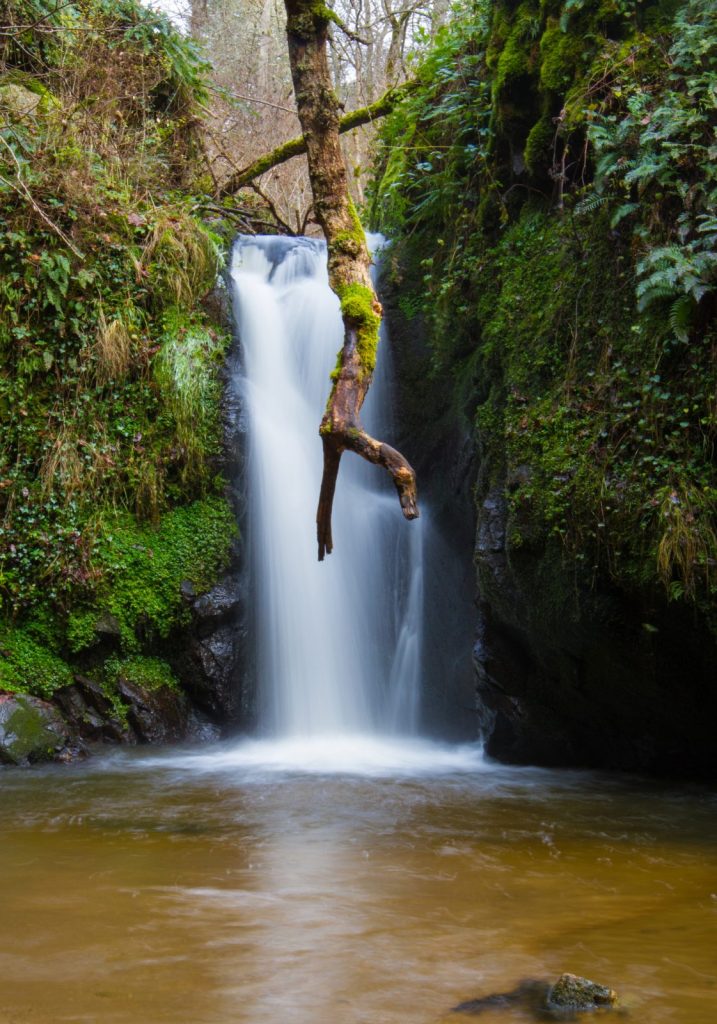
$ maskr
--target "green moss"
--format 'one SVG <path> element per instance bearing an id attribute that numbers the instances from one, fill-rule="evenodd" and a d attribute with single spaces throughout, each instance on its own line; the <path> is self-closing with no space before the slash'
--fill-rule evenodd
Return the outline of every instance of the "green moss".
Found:
<path id="1" fill-rule="evenodd" d="M 12 692 L 27 692 L 39 697 L 49 698 L 56 689 L 71 684 L 73 679 L 71 670 L 65 662 L 30 636 L 24 630 L 5 625 L 0 630 L 0 689 Z"/>
<path id="2" fill-rule="evenodd" d="M 331 241 L 329 245 L 329 262 L 334 258 L 339 258 L 343 257 L 356 258 L 365 250 L 366 242 L 365 233 L 359 217 L 353 202 L 349 199 L 349 211 L 353 225 L 350 231 L 338 232 Z"/>
<path id="3" fill-rule="evenodd" d="M 172 630 L 187 622 L 188 612 L 181 596 L 181 583 L 188 580 L 198 593 L 208 589 L 228 562 L 232 540 L 236 534 L 236 526 L 227 502 L 222 498 L 209 498 L 165 514 L 156 526 L 140 526 L 127 515 L 119 515 L 109 523 L 99 545 L 98 560 L 103 570 L 103 583 L 91 610 L 97 618 L 103 613 L 109 613 L 118 621 L 123 649 L 130 653 L 139 652 L 142 643 L 155 638 L 167 638 Z"/>
<path id="4" fill-rule="evenodd" d="M 521 80 L 532 72 L 536 40 L 539 34 L 540 20 L 531 2 L 521 4 L 510 21 L 510 30 L 502 46 L 494 41 L 493 46 L 498 55 L 492 84 L 494 96 L 500 96 L 509 84 Z"/>
<path id="5" fill-rule="evenodd" d="M 546 91 L 559 93 L 567 88 L 573 81 L 582 56 L 585 51 L 585 42 L 577 35 L 569 34 L 562 30 L 557 24 L 549 22 L 540 39 L 540 86 Z"/>
<path id="6" fill-rule="evenodd" d="M 67 623 L 66 634 L 67 645 L 74 654 L 92 647 L 97 643 L 99 638 L 97 632 L 98 616 L 95 611 L 74 611 L 69 614 Z"/>
<path id="7" fill-rule="evenodd" d="M 49 719 L 26 698 L 18 697 L 15 700 L 15 710 L 8 717 L 4 724 L 5 739 L 3 752 L 5 757 L 20 765 L 52 759 L 53 754 L 64 744 L 64 729 L 57 720 Z"/>
<path id="8" fill-rule="evenodd" d="M 110 685 L 114 685 L 121 679 L 150 691 L 166 687 L 174 690 L 178 690 L 178 683 L 168 663 L 159 658 L 136 655 L 124 658 L 111 658 L 106 661 L 104 668 L 105 676 Z"/>
<path id="9" fill-rule="evenodd" d="M 374 309 L 375 297 L 372 288 L 358 284 L 341 285 L 338 290 L 342 315 L 357 331 L 357 349 L 364 375 L 372 374 L 375 367 L 381 317 Z"/>
<path id="10" fill-rule="evenodd" d="M 557 130 L 554 120 L 549 114 L 544 114 L 529 132 L 524 149 L 524 159 L 526 167 L 530 173 L 537 176 L 545 171 L 550 164 Z"/>

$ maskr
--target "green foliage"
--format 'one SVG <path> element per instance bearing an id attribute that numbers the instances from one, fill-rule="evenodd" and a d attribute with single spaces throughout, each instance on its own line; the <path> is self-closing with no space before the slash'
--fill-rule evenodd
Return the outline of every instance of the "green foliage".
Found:
<path id="1" fill-rule="evenodd" d="M 717 474 L 713 457 L 717 438 L 717 332 L 714 325 L 715 243 L 714 137 L 715 10 L 708 0 L 686 0 L 671 22 L 667 4 L 576 2 L 512 6 L 499 0 L 490 7 L 461 9 L 419 72 L 421 86 L 382 128 L 384 146 L 372 197 L 373 223 L 395 238 L 390 264 L 401 289 L 401 308 L 425 326 L 431 350 L 406 399 L 416 418 L 430 419 L 421 445 L 440 449 L 440 433 L 473 421 L 480 458 L 479 501 L 491 486 L 505 486 L 509 502 L 508 557 L 559 547 L 587 584 L 600 575 L 647 593 L 661 584 L 670 597 L 709 607 L 717 588 Z M 475 148 L 471 162 L 459 156 L 464 126 Z"/>
<path id="2" fill-rule="evenodd" d="M 103 616 L 111 616 L 118 625 L 123 650 L 133 653 L 140 651 L 142 644 L 167 638 L 174 629 L 188 621 L 188 611 L 181 595 L 181 583 L 188 580 L 198 593 L 208 589 L 227 563 L 236 528 L 232 515 L 223 498 L 210 498 L 167 512 L 155 526 L 141 525 L 129 514 L 119 514 L 107 519 L 96 546 L 95 563 L 96 579 L 89 607 L 80 605 L 75 611 L 68 635 L 76 650 L 91 644 L 95 623 Z"/>
<path id="3" fill-rule="evenodd" d="M 160 658 L 135 655 L 125 658 L 111 657 L 105 662 L 104 669 L 106 679 L 110 685 L 115 684 L 121 679 L 150 691 L 166 687 L 176 690 L 178 686 L 177 681 L 169 665 Z"/>
<path id="4" fill-rule="evenodd" d="M 214 286 L 221 263 L 221 241 L 196 219 L 192 189 L 203 173 L 197 130 L 206 93 L 206 65 L 193 42 L 175 30 L 165 17 L 131 0 L 81 0 L 60 6 L 39 0 L 0 0 L 3 30 L 0 40 L 0 571 L 0 625 L 14 646 L 0 664 L 1 684 L 47 695 L 70 672 L 60 659 L 82 666 L 102 657 L 101 621 L 116 618 L 125 650 L 138 656 L 182 624 L 186 616 L 178 587 L 185 577 L 200 590 L 210 586 L 228 557 L 233 527 L 216 466 L 221 444 L 220 375 L 227 337 L 204 313 L 199 303 Z"/>
<path id="5" fill-rule="evenodd" d="M 676 13 L 672 44 L 654 78 L 646 80 L 627 65 L 616 74 L 612 88 L 612 105 L 592 115 L 588 135 L 597 155 L 595 189 L 623 202 L 614 216 L 615 225 L 629 215 L 640 257 L 637 263 L 637 293 L 640 309 L 665 300 L 690 299 L 695 306 L 717 286 L 717 153 L 715 142 L 715 91 L 717 79 L 717 11 L 710 0 L 688 0 Z"/>
<path id="6" fill-rule="evenodd" d="M 34 639 L 25 630 L 5 626 L 0 628 L 0 690 L 12 692 L 28 692 L 38 697 L 49 698 L 56 689 L 71 684 L 73 680 L 71 670 L 65 662 Z"/>

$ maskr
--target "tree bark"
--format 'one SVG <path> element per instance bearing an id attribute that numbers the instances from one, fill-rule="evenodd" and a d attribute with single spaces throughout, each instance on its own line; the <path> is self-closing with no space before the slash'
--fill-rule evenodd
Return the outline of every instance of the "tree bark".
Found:
<path id="1" fill-rule="evenodd" d="M 315 214 L 327 240 L 329 281 L 340 301 L 345 336 L 332 377 L 333 385 L 319 431 L 323 442 L 324 466 L 317 515 L 318 560 L 333 550 L 331 522 L 333 500 L 342 452 L 349 450 L 386 469 L 392 477 L 405 518 L 412 519 L 418 516 L 415 473 L 405 458 L 397 450 L 367 435 L 360 422 L 360 411 L 373 376 L 382 310 L 370 281 L 370 260 L 364 232 L 349 196 L 347 177 L 339 140 L 340 129 L 339 102 L 331 83 L 327 54 L 328 30 L 333 19 L 331 10 L 317 0 L 285 0 L 290 64 L 299 117 L 305 138 Z"/>
<path id="2" fill-rule="evenodd" d="M 307 153 L 306 139 L 302 136 L 282 144 L 232 175 L 219 190 L 218 197 L 223 198 L 231 195 L 274 167 L 284 163 L 296 156 Z M 386 116 L 400 100 L 416 87 L 415 81 L 389 90 L 375 102 L 344 115 L 339 120 L 338 132 L 342 134 Z"/>

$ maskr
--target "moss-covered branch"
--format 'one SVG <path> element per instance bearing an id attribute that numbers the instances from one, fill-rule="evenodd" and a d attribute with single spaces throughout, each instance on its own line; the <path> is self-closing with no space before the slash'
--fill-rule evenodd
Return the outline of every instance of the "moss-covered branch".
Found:
<path id="1" fill-rule="evenodd" d="M 302 136 L 284 143 L 256 160 L 246 167 L 234 173 L 220 189 L 219 198 L 231 195 L 271 169 L 284 163 L 296 156 L 306 153 L 306 139 Z M 342 134 L 386 116 L 416 86 L 413 81 L 391 89 L 373 103 L 344 115 L 339 121 L 339 133 Z"/>
<path id="2" fill-rule="evenodd" d="M 345 336 L 332 377 L 333 385 L 320 427 L 324 464 L 317 514 L 317 536 L 319 561 L 332 551 L 332 508 L 340 460 L 344 451 L 352 451 L 374 464 L 385 468 L 394 482 L 404 516 L 409 520 L 418 517 L 415 473 L 401 453 L 367 434 L 361 425 L 360 412 L 372 379 L 382 311 L 370 280 L 370 258 L 362 226 L 349 194 L 346 168 L 339 138 L 339 133 L 388 111 L 407 88 L 392 91 L 375 104 L 346 118 L 339 118 L 340 104 L 332 86 L 327 57 L 329 19 L 321 6 L 317 9 L 314 0 L 285 0 L 289 55 L 298 115 L 304 132 L 315 215 L 325 235 L 328 251 L 328 273 L 330 286 L 340 299 Z"/>

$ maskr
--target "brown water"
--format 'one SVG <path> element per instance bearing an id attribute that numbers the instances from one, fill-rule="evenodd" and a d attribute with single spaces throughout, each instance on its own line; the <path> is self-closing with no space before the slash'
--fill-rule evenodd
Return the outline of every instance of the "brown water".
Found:
<path id="1" fill-rule="evenodd" d="M 221 748 L 193 754 L 122 754 L 81 766 L 3 772 L 0 776 L 0 1023 L 43 1024 L 58 1022 L 213 1024 L 395 1024 L 472 1020 L 449 1010 L 463 1000 L 512 989 L 523 978 L 553 978 L 567 969 L 617 988 L 634 1021 L 643 1024 L 713 1024 L 717 1019 L 717 801 L 713 792 L 603 776 L 491 767 L 471 751 L 364 760 L 318 761 L 301 771 L 301 756 L 273 756 L 269 765 L 261 748 Z M 530 1010 L 519 1006 L 481 1014 L 481 1023 L 532 1021 Z"/>

